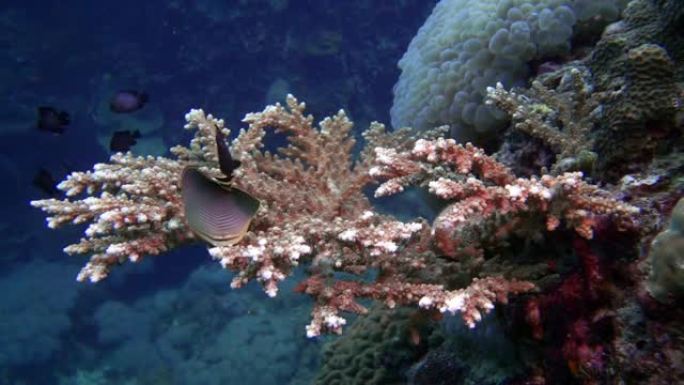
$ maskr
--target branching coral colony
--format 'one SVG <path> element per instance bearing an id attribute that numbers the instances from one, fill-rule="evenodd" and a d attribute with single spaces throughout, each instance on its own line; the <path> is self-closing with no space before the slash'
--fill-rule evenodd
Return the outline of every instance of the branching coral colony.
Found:
<path id="1" fill-rule="evenodd" d="M 598 218 L 610 218 L 618 228 L 630 227 L 637 209 L 611 198 L 607 192 L 584 182 L 580 172 L 526 179 L 516 178 L 506 167 L 474 146 L 438 137 L 438 130 L 416 139 L 407 129 L 389 133 L 381 123 L 373 122 L 363 135 L 366 142 L 358 160 L 353 160 L 352 124 L 343 110 L 313 126 L 313 117 L 304 115 L 305 105 L 288 94 L 286 106 L 278 104 L 266 107 L 262 112 L 247 114 L 243 121 L 250 125 L 231 143 L 230 152 L 240 163 L 226 189 L 238 189 L 261 202 L 246 232 L 228 243 L 211 245 L 209 252 L 222 266 L 237 273 L 230 286 L 238 288 L 253 280 L 260 282 L 269 296 L 276 296 L 279 284 L 300 263 L 308 263 L 309 276 L 297 288 L 315 299 L 311 322 L 306 328 L 308 337 L 327 332 L 340 333 L 346 322 L 339 312 L 366 313 L 359 299 L 368 298 L 384 302 L 388 306 L 413 305 L 442 312 L 459 313 L 471 328 L 497 303 L 506 303 L 508 295 L 534 290 L 533 283 L 497 275 L 472 278 L 464 288 L 448 284 L 445 270 L 436 268 L 441 262 L 481 256 L 487 231 L 500 233 L 524 214 L 535 213 L 545 217 L 545 230 L 552 231 L 562 225 L 575 230 L 582 237 L 590 239 Z M 223 138 L 229 134 L 222 121 L 195 109 L 186 115 L 186 129 L 196 130 L 189 147 L 172 147 L 174 159 L 115 154 L 108 163 L 96 164 L 91 172 L 75 172 L 59 185 L 68 198 L 33 201 L 32 205 L 48 213 L 48 227 L 55 228 L 65 224 L 89 223 L 81 242 L 65 247 L 65 253 L 91 254 L 90 260 L 78 275 L 78 280 L 98 281 L 106 277 L 113 266 L 198 240 L 185 213 L 181 177 L 189 167 L 218 182 L 224 176 L 219 165 Z M 423 220 L 406 223 L 376 212 L 363 192 L 364 187 L 384 181 L 375 191 L 376 196 L 395 194 L 411 183 L 428 187 L 430 192 L 450 202 L 431 226 Z M 269 128 L 287 135 L 288 145 L 273 153 L 264 150 L 263 138 Z"/>

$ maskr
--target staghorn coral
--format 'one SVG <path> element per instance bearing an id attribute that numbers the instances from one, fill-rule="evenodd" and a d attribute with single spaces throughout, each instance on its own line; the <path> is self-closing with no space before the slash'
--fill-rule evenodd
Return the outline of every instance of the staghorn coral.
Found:
<path id="1" fill-rule="evenodd" d="M 117 153 L 112 156 L 109 163 L 94 164 L 92 171 L 72 173 L 57 187 L 66 193 L 67 198 L 62 200 L 54 199 L 31 201 L 32 205 L 51 215 L 47 220 L 48 227 L 55 228 L 68 224 L 89 224 L 85 231 L 85 237 L 78 243 L 67 246 L 64 251 L 69 254 L 91 254 L 90 260 L 79 273 L 77 280 L 97 282 L 109 274 L 111 267 L 127 260 L 136 262 L 145 255 L 156 255 L 178 246 L 194 241 L 195 237 L 185 222 L 180 191 L 180 176 L 185 166 L 194 165 L 218 176 L 215 142 L 213 138 L 214 126 L 223 131 L 223 122 L 194 109 L 188 116 L 189 123 L 185 128 L 198 130 L 189 147 L 177 146 L 171 149 L 177 159 Z M 85 199 L 75 199 L 85 193 Z"/>
<path id="2" fill-rule="evenodd" d="M 563 64 L 551 72 L 542 73 L 532 80 L 529 87 L 513 87 L 507 91 L 505 82 L 501 87 L 491 87 L 487 89 L 486 103 L 505 111 L 511 118 L 511 123 L 497 155 L 499 159 L 515 170 L 518 175 L 538 175 L 549 170 L 553 175 L 568 171 L 582 171 L 594 179 L 615 183 L 627 173 L 639 173 L 652 161 L 681 147 L 682 95 L 681 83 L 684 78 L 681 64 L 684 57 L 684 47 L 677 32 L 684 17 L 684 8 L 679 1 L 636 0 L 629 3 L 622 20 L 608 26 L 596 46 L 583 58 Z"/>
<path id="3" fill-rule="evenodd" d="M 235 174 L 235 184 L 267 203 L 263 215 L 255 218 L 255 226 L 244 242 L 231 247 L 210 248 L 210 253 L 226 267 L 240 272 L 231 285 L 239 288 L 252 279 L 260 280 L 269 295 L 276 295 L 278 284 L 304 256 L 312 262 L 313 274 L 299 286 L 299 290 L 316 298 L 311 324 L 307 326 L 307 334 L 314 337 L 325 331 L 340 332 L 346 321 L 338 315 L 339 311 L 362 313 L 368 311 L 356 299 L 367 298 L 384 301 L 390 307 L 400 304 L 417 304 L 422 297 L 435 298 L 435 308 L 441 302 L 443 311 L 464 310 L 463 318 L 472 325 L 480 318 L 479 311 L 488 311 L 494 301 L 504 301 L 507 293 L 530 290 L 532 286 L 526 283 L 510 282 L 498 277 L 484 279 L 475 290 L 444 291 L 443 286 L 410 281 L 407 277 L 426 266 L 426 252 L 429 236 L 425 222 L 402 223 L 374 212 L 361 189 L 375 179 L 369 171 L 377 154 L 369 149 L 388 144 L 398 149 L 407 148 L 410 140 L 405 130 L 392 135 L 385 134 L 383 125 L 374 123 L 364 135 L 367 143 L 359 161 L 353 165 L 350 157 L 353 140 L 348 136 L 352 125 L 343 112 L 321 121 L 319 131 L 312 127 L 313 117 L 303 115 L 304 104 L 298 104 L 295 98 L 287 98 L 288 109 L 279 105 L 267 107 L 263 112 L 247 115 L 244 121 L 250 124 L 249 129 L 242 132 L 233 145 L 233 152 L 243 165 Z M 258 147 L 266 127 L 288 134 L 289 146 L 279 150 L 281 156 L 253 150 Z M 327 277 L 334 271 L 361 275 L 371 269 L 379 270 L 378 280 L 370 283 L 359 280 L 337 280 L 333 282 Z M 453 297 L 459 298 L 460 304 L 446 302 Z"/>
<path id="4" fill-rule="evenodd" d="M 305 104 L 288 94 L 286 106 L 275 104 L 243 118 L 250 125 L 231 143 L 230 152 L 240 163 L 229 184 L 262 201 L 246 234 L 231 245 L 211 245 L 209 252 L 223 267 L 238 272 L 230 285 L 236 288 L 256 279 L 270 297 L 277 294 L 278 284 L 303 262 L 310 265 L 309 277 L 296 288 L 315 299 L 307 335 L 314 336 L 327 332 L 340 333 L 346 322 L 339 312 L 367 313 L 360 299 L 366 298 L 384 302 L 389 308 L 406 304 L 449 313 L 458 312 L 471 328 L 498 303 L 507 303 L 508 295 L 530 291 L 535 287 L 529 282 L 508 279 L 496 272 L 479 277 L 472 277 L 456 285 L 449 283 L 441 256 L 451 257 L 464 250 L 477 252 L 484 244 L 459 234 L 457 230 L 477 226 L 496 216 L 518 217 L 525 213 L 544 215 L 548 230 L 556 229 L 562 220 L 584 238 L 591 238 L 597 217 L 610 216 L 622 227 L 630 226 L 634 208 L 611 199 L 608 193 L 582 181 L 578 173 L 519 180 L 504 166 L 473 145 L 459 146 L 452 140 L 437 138 L 438 130 L 417 141 L 407 129 L 387 134 L 383 125 L 374 122 L 364 134 L 367 144 L 356 161 L 352 156 L 351 122 L 342 110 L 314 126 L 312 116 L 304 115 Z M 224 149 L 221 138 L 229 134 L 222 121 L 195 109 L 186 115 L 187 129 L 196 130 L 189 147 L 178 146 L 171 149 L 177 159 L 133 157 L 129 154 L 112 156 L 111 163 L 96 165 L 93 171 L 72 173 L 59 187 L 67 192 L 67 199 L 33 201 L 33 205 L 47 211 L 49 227 L 90 222 L 83 240 L 65 251 L 93 254 L 77 279 L 96 281 L 106 277 L 113 265 L 197 240 L 185 218 L 179 179 L 184 169 L 192 167 L 215 179 L 227 176 L 218 159 Z M 376 196 L 399 192 L 405 184 L 427 183 L 433 194 L 454 201 L 437 219 L 432 230 L 423 219 L 407 223 L 376 213 L 363 191 L 368 185 L 389 177 L 376 191 Z M 288 144 L 274 153 L 264 150 L 264 139 L 269 129 L 286 135 Z"/>
<path id="5" fill-rule="evenodd" d="M 428 228 L 423 222 L 403 223 L 373 212 L 362 190 L 372 179 L 367 172 L 374 156 L 371 150 L 364 151 L 359 161 L 353 163 L 351 150 L 355 142 L 350 135 L 352 124 L 341 109 L 334 117 L 324 119 L 317 130 L 313 125 L 313 117 L 304 115 L 305 104 L 288 95 L 286 108 L 278 104 L 244 117 L 251 127 L 242 131 L 231 147 L 231 151 L 242 164 L 234 174 L 233 185 L 264 201 L 250 230 L 241 242 L 233 246 L 211 248 L 209 253 L 225 267 L 239 272 L 231 286 L 239 287 L 254 279 L 261 282 L 269 296 L 276 295 L 278 282 L 284 279 L 301 260 L 311 261 L 314 268 L 322 273 L 334 270 L 360 274 L 369 269 L 400 263 L 418 270 L 421 259 L 408 256 L 392 259 L 408 240 L 426 237 Z M 185 221 L 179 181 L 183 169 L 191 165 L 213 177 L 220 177 L 215 133 L 219 130 L 226 137 L 229 133 L 222 121 L 193 109 L 187 116 L 187 129 L 197 130 L 189 147 L 178 146 L 171 149 L 177 159 L 134 157 L 129 154 L 115 154 L 108 164 L 97 164 L 91 172 L 74 172 L 58 187 L 67 192 L 67 198 L 35 201 L 31 204 L 49 213 L 48 224 L 52 229 L 66 224 L 90 223 L 85 232 L 86 238 L 64 249 L 68 253 L 93 254 L 78 276 L 79 280 L 99 281 L 107 276 L 113 266 L 126 260 L 137 261 L 144 255 L 153 255 L 196 239 Z M 388 135 L 381 124 L 375 122 L 365 134 L 369 146 L 393 144 L 397 146 L 408 140 L 407 130 Z M 309 334 L 315 335 L 325 328 L 339 332 L 344 322 L 328 305 L 314 310 L 314 319 L 328 323 L 311 327 Z M 274 155 L 262 149 L 262 141 L 267 129 L 287 133 L 289 144 Z M 343 310 L 363 311 L 361 304 Z"/>
<path id="6" fill-rule="evenodd" d="M 85 237 L 78 243 L 67 246 L 64 251 L 69 254 L 91 254 L 90 260 L 83 268 L 77 277 L 79 281 L 88 280 L 96 282 L 106 277 L 112 266 L 128 260 L 135 262 L 145 255 L 155 255 L 195 239 L 184 223 L 178 181 L 184 163 L 159 157 L 135 157 L 129 153 L 123 154 L 119 153 L 112 156 L 109 163 L 96 164 L 90 172 L 74 172 L 57 187 L 66 192 L 67 198 L 63 200 L 53 199 L 31 201 L 32 205 L 52 215 L 46 219 L 50 228 L 56 228 L 66 224 L 89 224 L 85 231 Z M 82 199 L 71 199 L 84 193 L 89 197 Z"/>
<path id="7" fill-rule="evenodd" d="M 379 166 L 371 170 L 372 175 L 388 179 L 376 191 L 376 197 L 400 192 L 407 183 L 426 184 L 430 192 L 443 199 L 454 201 L 442 211 L 432 226 L 436 242 L 441 251 L 454 257 L 463 254 L 480 254 L 482 238 L 469 239 L 467 243 L 459 234 L 474 226 L 479 226 L 503 216 L 510 220 L 530 212 L 544 215 L 547 230 L 554 231 L 565 220 L 567 227 L 574 229 L 580 236 L 590 240 L 599 217 L 609 215 L 622 228 L 634 228 L 632 218 L 640 210 L 611 198 L 608 192 L 581 180 L 582 173 L 567 173 L 557 176 L 545 175 L 540 178 L 517 178 L 502 164 L 470 144 L 462 145 L 451 139 L 441 139 L 434 140 L 418 140 L 411 151 L 399 153 L 393 149 L 377 148 Z M 490 236 L 491 232 L 482 231 L 480 236 Z"/>
<path id="8" fill-rule="evenodd" d="M 592 152 L 592 140 L 589 134 L 594 124 L 592 120 L 601 100 L 601 94 L 594 94 L 587 80 L 590 76 L 588 68 L 579 65 L 568 66 L 552 74 L 544 75 L 533 81 L 530 88 L 520 91 L 514 90 L 506 91 L 501 83 L 497 83 L 496 87 L 487 87 L 486 104 L 493 105 L 509 114 L 512 120 L 511 128 L 538 140 L 553 151 L 556 159 L 550 168 L 553 174 L 569 171 L 590 171 L 596 158 L 596 154 Z"/>

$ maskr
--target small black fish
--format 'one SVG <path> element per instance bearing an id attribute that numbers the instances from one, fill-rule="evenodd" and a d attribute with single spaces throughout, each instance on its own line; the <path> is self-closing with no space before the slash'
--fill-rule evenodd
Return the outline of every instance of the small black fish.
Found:
<path id="1" fill-rule="evenodd" d="M 130 113 L 138 110 L 144 107 L 144 106 L 149 100 L 147 93 L 131 90 L 123 90 L 117 92 L 110 101 L 110 110 L 115 113 Z"/>
<path id="2" fill-rule="evenodd" d="M 66 127 L 70 122 L 70 117 L 68 113 L 64 111 L 60 111 L 52 107 L 44 106 L 40 106 L 37 110 L 37 127 L 39 130 L 58 134 L 64 133 Z"/>
<path id="3" fill-rule="evenodd" d="M 62 192 L 56 187 L 57 183 L 55 179 L 51 173 L 47 170 L 43 168 L 40 168 L 35 175 L 32 181 L 33 186 L 34 186 L 49 196 L 54 198 L 62 196 Z"/>
<path id="4" fill-rule="evenodd" d="M 137 143 L 137 139 L 141 137 L 139 130 L 132 131 L 128 130 L 120 130 L 122 131 L 117 131 L 111 136 L 109 147 L 111 152 L 124 152 L 129 151 L 131 147 Z"/>

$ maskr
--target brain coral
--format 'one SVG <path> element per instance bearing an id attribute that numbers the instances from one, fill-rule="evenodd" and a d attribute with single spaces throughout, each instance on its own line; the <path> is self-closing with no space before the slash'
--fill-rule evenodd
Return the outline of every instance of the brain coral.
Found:
<path id="1" fill-rule="evenodd" d="M 420 130 L 449 123 L 455 137 L 462 140 L 471 140 L 483 134 L 494 132 L 506 119 L 505 115 L 482 102 L 486 87 L 501 82 L 506 87 L 523 85 L 530 74 L 530 62 L 569 53 L 573 36 L 582 24 L 595 28 L 596 21 L 606 23 L 617 18 L 624 4 L 625 0 L 441 0 L 416 35 L 398 64 L 402 72 L 394 90 L 394 103 L 390 111 L 393 127 L 410 126 Z"/>
<path id="2" fill-rule="evenodd" d="M 328 344 L 324 351 L 323 364 L 313 384 L 318 385 L 373 385 L 402 383 L 405 371 L 426 352 L 428 336 L 433 330 L 429 322 L 421 323 L 413 309 L 403 308 L 390 309 L 375 305 L 367 315 L 359 317 L 344 335 Z M 418 340 L 412 340 L 411 335 L 412 328 L 418 335 Z"/>

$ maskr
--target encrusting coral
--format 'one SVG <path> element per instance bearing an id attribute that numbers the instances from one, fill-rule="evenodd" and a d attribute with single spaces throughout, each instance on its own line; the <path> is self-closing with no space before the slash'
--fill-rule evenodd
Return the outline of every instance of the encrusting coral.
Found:
<path id="1" fill-rule="evenodd" d="M 31 202 L 48 214 L 48 226 L 90 223 L 81 242 L 64 248 L 67 253 L 93 254 L 77 279 L 96 281 L 105 278 L 114 265 L 164 251 L 199 239 L 187 220 L 181 176 L 189 166 L 208 178 L 244 192 L 261 202 L 246 233 L 226 244 L 211 245 L 209 252 L 223 267 L 238 272 L 230 285 L 236 289 L 256 279 L 270 297 L 277 294 L 278 284 L 302 263 L 310 264 L 309 277 L 296 288 L 316 299 L 306 334 L 313 337 L 325 332 L 341 333 L 346 321 L 339 312 L 366 313 L 367 309 L 357 300 L 365 298 L 381 301 L 389 307 L 407 304 L 449 313 L 459 312 L 470 328 L 498 303 L 507 303 L 508 295 L 532 291 L 534 284 L 498 275 L 474 276 L 468 285 L 453 287 L 437 268 L 428 279 L 421 273 L 463 253 L 483 253 L 478 237 L 462 239 L 460 231 L 489 223 L 490 236 L 505 236 L 507 226 L 500 226 L 503 220 L 513 222 L 522 215 L 537 214 L 545 218 L 540 229 L 551 231 L 562 225 L 574 230 L 582 237 L 590 239 L 598 218 L 612 218 L 619 229 L 632 226 L 637 209 L 611 198 L 609 193 L 583 181 L 580 172 L 526 179 L 516 178 L 510 170 L 477 147 L 438 137 L 439 130 L 416 139 L 407 129 L 388 133 L 382 124 L 374 122 L 364 134 L 365 146 L 357 160 L 353 157 L 352 123 L 342 110 L 314 126 L 312 116 L 304 115 L 305 104 L 288 94 L 286 106 L 278 104 L 266 107 L 262 112 L 247 114 L 243 121 L 250 125 L 231 143 L 230 152 L 240 165 L 228 176 L 221 162 L 225 145 L 222 138 L 229 134 L 222 121 L 195 109 L 186 115 L 187 129 L 196 130 L 189 147 L 173 147 L 174 159 L 115 154 L 108 163 L 95 165 L 92 171 L 73 173 L 58 186 L 68 194 L 65 200 L 48 199 Z M 382 180 L 375 196 L 397 193 L 407 184 L 425 184 L 433 194 L 451 202 L 431 226 L 422 219 L 407 223 L 375 212 L 363 189 Z M 268 129 L 286 135 L 288 144 L 272 154 L 264 149 L 264 139 Z"/>

